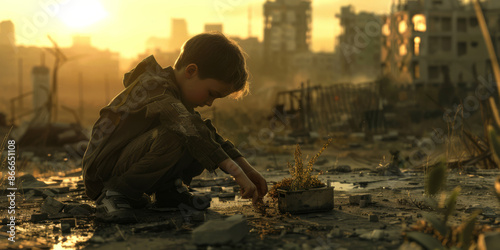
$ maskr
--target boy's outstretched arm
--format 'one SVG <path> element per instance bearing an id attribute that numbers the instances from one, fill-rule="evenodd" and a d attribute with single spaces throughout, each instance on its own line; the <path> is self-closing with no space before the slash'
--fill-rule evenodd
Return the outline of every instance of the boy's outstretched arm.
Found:
<path id="1" fill-rule="evenodd" d="M 241 168 L 232 159 L 228 158 L 220 163 L 219 166 L 222 170 L 228 173 L 235 178 L 235 180 L 240 187 L 241 191 L 242 198 L 251 198 L 253 205 L 257 203 L 259 199 L 259 193 L 256 186 L 249 178 Z"/>
<path id="2" fill-rule="evenodd" d="M 263 176 L 254 168 L 251 165 L 244 157 L 239 157 L 235 159 L 235 162 L 240 166 L 243 171 L 247 176 L 256 186 L 259 194 L 259 198 L 262 199 L 267 193 L 268 192 L 268 188 L 267 183 Z"/>

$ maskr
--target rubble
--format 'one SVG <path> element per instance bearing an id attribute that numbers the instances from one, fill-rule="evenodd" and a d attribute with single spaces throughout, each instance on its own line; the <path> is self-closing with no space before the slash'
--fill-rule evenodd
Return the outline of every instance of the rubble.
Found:
<path id="1" fill-rule="evenodd" d="M 32 214 L 30 220 L 30 221 L 34 223 L 39 223 L 37 222 L 43 221 L 48 219 L 48 214 L 46 213 L 39 213 L 37 214 Z"/>
<path id="2" fill-rule="evenodd" d="M 483 250 L 497 249 L 500 245 L 500 232 L 488 232 L 483 234 L 482 233 L 479 237 L 478 242 L 478 249 Z"/>
<path id="3" fill-rule="evenodd" d="M 370 214 L 368 217 L 369 221 L 372 222 L 378 222 L 379 220 L 378 216 L 373 214 Z"/>
<path id="4" fill-rule="evenodd" d="M 59 213 L 62 209 L 63 209 L 64 205 L 63 203 L 58 201 L 51 197 L 47 197 L 44 201 L 40 210 L 50 215 Z"/>
<path id="5" fill-rule="evenodd" d="M 349 196 L 349 204 L 354 205 L 359 205 L 361 204 L 361 200 L 364 200 L 365 202 L 365 204 L 367 204 L 371 203 L 371 194 L 354 194 Z"/>
<path id="6" fill-rule="evenodd" d="M 210 245 L 219 244 L 234 243 L 238 242 L 244 238 L 247 234 L 249 230 L 245 217 L 242 215 L 234 215 L 223 220 L 211 220 L 206 222 L 202 225 L 193 230 L 192 235 L 192 242 L 197 245 Z"/>
<path id="7" fill-rule="evenodd" d="M 48 186 L 45 182 L 41 181 L 38 181 L 33 175 L 29 174 L 26 174 L 18 178 L 18 185 L 23 187 L 25 189 L 41 187 L 45 187 Z"/>

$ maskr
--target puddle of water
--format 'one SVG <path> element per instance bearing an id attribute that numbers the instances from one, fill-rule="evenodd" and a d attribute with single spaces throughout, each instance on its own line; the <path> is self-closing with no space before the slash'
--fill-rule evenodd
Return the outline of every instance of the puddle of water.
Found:
<path id="1" fill-rule="evenodd" d="M 333 182 L 329 182 L 330 185 L 329 186 L 334 188 L 335 191 L 349 191 L 355 188 L 355 185 L 353 183 L 349 183 Z"/>

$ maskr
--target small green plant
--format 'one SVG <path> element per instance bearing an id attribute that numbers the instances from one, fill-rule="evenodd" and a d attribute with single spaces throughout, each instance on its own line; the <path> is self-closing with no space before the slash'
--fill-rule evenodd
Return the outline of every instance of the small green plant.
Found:
<path id="1" fill-rule="evenodd" d="M 330 138 L 323 146 L 317 154 L 309 160 L 306 167 L 304 167 L 301 150 L 299 145 L 297 144 L 294 154 L 294 158 L 295 164 L 293 165 L 288 162 L 288 166 L 291 176 L 283 179 L 274 185 L 269 192 L 269 196 L 276 200 L 278 196 L 277 189 L 282 189 L 292 191 L 303 189 L 315 188 L 325 186 L 325 184 L 320 181 L 318 177 L 320 173 L 317 175 L 311 175 L 313 168 L 314 164 L 322 153 L 328 146 L 332 142 L 333 138 Z"/>
<path id="2" fill-rule="evenodd" d="M 448 224 L 449 219 L 455 212 L 457 198 L 461 190 L 459 186 L 455 187 L 448 195 L 443 192 L 439 201 L 436 198 L 438 192 L 445 189 L 446 181 L 446 173 L 447 169 L 445 161 L 441 161 L 428 172 L 426 178 L 425 193 L 430 200 L 436 207 L 439 214 L 428 213 L 423 215 L 425 220 L 418 221 L 406 235 L 410 239 L 416 241 L 423 246 L 429 249 L 456 249 L 469 249 L 469 245 L 473 244 L 475 225 L 480 211 L 475 211 L 460 226 L 452 226 Z"/>

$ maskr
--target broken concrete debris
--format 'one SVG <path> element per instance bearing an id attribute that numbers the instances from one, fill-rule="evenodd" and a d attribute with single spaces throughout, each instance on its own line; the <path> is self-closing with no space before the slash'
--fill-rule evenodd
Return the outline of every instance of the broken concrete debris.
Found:
<path id="1" fill-rule="evenodd" d="M 37 214 L 32 214 L 31 217 L 30 221 L 34 223 L 36 223 L 41 221 L 49 219 L 48 218 L 48 214 L 46 213 L 39 213 Z"/>
<path id="2" fill-rule="evenodd" d="M 385 234 L 384 230 L 378 229 L 376 229 L 372 231 L 367 233 L 362 234 L 359 236 L 361 239 L 370 240 L 377 241 L 375 240 L 380 240 L 384 239 L 385 235 Z"/>
<path id="3" fill-rule="evenodd" d="M 362 200 L 364 200 L 366 205 L 371 203 L 371 194 L 354 194 L 349 196 L 349 204 L 354 205 L 360 205 Z"/>
<path id="4" fill-rule="evenodd" d="M 41 212 L 44 212 L 50 215 L 59 213 L 62 209 L 63 209 L 64 205 L 63 203 L 58 201 L 51 197 L 47 197 L 44 201 L 41 208 Z"/>
<path id="5" fill-rule="evenodd" d="M 69 223 L 65 223 L 61 222 L 61 229 L 62 233 L 68 234 L 71 233 L 71 225 Z"/>
<path id="6" fill-rule="evenodd" d="M 227 244 L 225 243 L 237 243 L 245 237 L 249 231 L 245 217 L 242 215 L 234 215 L 229 217 L 224 220 L 211 220 L 206 222 L 202 225 L 193 230 L 192 235 L 192 240 L 193 244 L 200 245 Z"/>
<path id="7" fill-rule="evenodd" d="M 374 214 L 370 214 L 368 218 L 370 222 L 378 222 L 379 220 L 378 216 Z"/>

